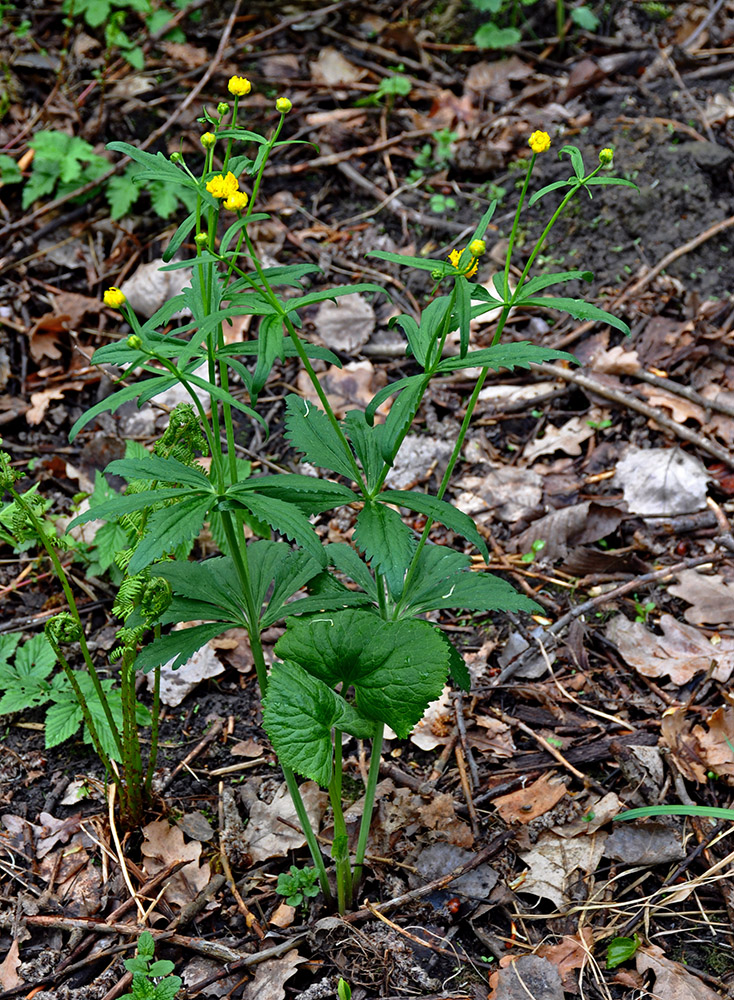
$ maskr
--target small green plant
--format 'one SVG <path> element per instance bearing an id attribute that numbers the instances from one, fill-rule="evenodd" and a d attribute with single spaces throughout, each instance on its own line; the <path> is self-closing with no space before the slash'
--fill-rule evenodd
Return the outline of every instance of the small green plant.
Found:
<path id="1" fill-rule="evenodd" d="M 352 992 L 350 984 L 342 978 L 340 978 L 337 985 L 337 994 L 338 1000 L 351 1000 Z"/>
<path id="2" fill-rule="evenodd" d="M 141 70 L 144 66 L 144 51 L 136 39 L 131 37 L 126 30 L 128 14 L 137 14 L 142 18 L 147 32 L 152 35 L 161 34 L 173 16 L 173 12 L 164 5 L 154 7 L 150 0 L 63 0 L 62 9 L 70 17 L 83 18 L 88 28 L 93 30 L 104 26 L 104 39 L 108 53 L 116 50 L 134 69 Z M 180 29 L 174 28 L 163 36 L 167 41 L 185 42 L 185 35 Z M 186 7 L 188 0 L 175 5 Z"/>
<path id="3" fill-rule="evenodd" d="M 612 426 L 613 422 L 611 418 L 607 418 L 596 421 L 592 420 L 586 420 L 588 426 L 595 430 L 602 430 L 610 428 Z"/>
<path id="4" fill-rule="evenodd" d="M 530 550 L 522 555 L 520 561 L 527 564 L 532 563 L 543 549 L 546 547 L 546 541 L 542 539 L 537 539 L 533 541 Z"/>
<path id="5" fill-rule="evenodd" d="M 0 716 L 48 705 L 45 715 L 45 747 L 51 748 L 75 736 L 84 723 L 84 742 L 93 744 L 92 732 L 84 722 L 84 714 L 72 682 L 64 671 L 49 677 L 57 663 L 57 656 L 46 636 L 42 632 L 20 646 L 21 635 L 16 632 L 0 636 Z M 120 761 L 115 741 L 106 720 L 103 705 L 86 670 L 74 671 L 75 683 L 82 694 L 103 748 L 111 759 Z M 113 678 L 99 681 L 117 728 L 121 730 L 123 715 L 120 690 L 115 686 Z M 150 725 L 150 712 L 137 702 L 135 716 L 137 726 Z"/>
<path id="6" fill-rule="evenodd" d="M 132 991 L 123 995 L 120 1000 L 173 1000 L 181 990 L 182 980 L 179 976 L 173 975 L 174 963 L 168 960 L 154 960 L 155 942 L 150 932 L 144 931 L 138 939 L 136 956 L 124 962 L 125 969 L 133 976 Z"/>
<path id="7" fill-rule="evenodd" d="M 431 195 L 429 203 L 431 211 L 437 214 L 447 214 L 457 208 L 457 202 L 453 197 L 438 193 Z"/>
<path id="8" fill-rule="evenodd" d="M 520 23 L 523 19 L 523 9 L 533 6 L 538 0 L 470 0 L 471 6 L 478 11 L 493 15 L 492 19 L 482 24 L 475 33 L 474 38 L 475 43 L 479 48 L 492 49 L 501 49 L 520 44 L 522 37 Z M 572 22 L 578 27 L 588 31 L 595 31 L 599 24 L 599 19 L 590 7 L 582 5 L 572 8 L 569 15 Z M 559 39 L 563 40 L 566 18 L 566 0 L 556 0 L 556 30 Z"/>
<path id="9" fill-rule="evenodd" d="M 634 605 L 636 613 L 635 622 L 640 623 L 646 623 L 648 620 L 651 613 L 655 611 L 656 606 L 656 602 L 652 600 L 647 601 L 643 603 L 636 593 L 634 596 Z"/>
<path id="10" fill-rule="evenodd" d="M 303 903 L 305 899 L 317 896 L 319 891 L 318 880 L 318 873 L 315 868 L 305 866 L 301 868 L 291 864 L 289 872 L 284 872 L 279 875 L 276 889 L 277 893 L 286 897 L 285 901 L 288 905 L 296 907 Z"/>
<path id="11" fill-rule="evenodd" d="M 110 164 L 105 158 L 95 153 L 93 147 L 83 139 L 57 131 L 40 131 L 30 140 L 29 145 L 34 151 L 31 173 L 23 188 L 22 205 L 24 209 L 41 197 L 55 194 L 61 196 L 74 190 L 109 170 Z"/>
<path id="12" fill-rule="evenodd" d="M 402 74 L 398 74 L 382 79 L 375 92 L 355 102 L 355 106 L 377 106 L 384 100 L 391 106 L 397 96 L 408 96 L 412 89 L 412 82 L 410 78 Z"/>
<path id="13" fill-rule="evenodd" d="M 612 969 L 616 968 L 633 957 L 641 944 L 640 939 L 636 933 L 632 938 L 626 937 L 616 937 L 611 940 L 607 947 L 606 965 L 607 969 Z"/>

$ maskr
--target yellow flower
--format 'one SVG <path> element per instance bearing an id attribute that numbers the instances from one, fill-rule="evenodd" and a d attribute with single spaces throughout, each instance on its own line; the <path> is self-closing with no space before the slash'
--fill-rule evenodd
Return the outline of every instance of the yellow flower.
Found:
<path id="1" fill-rule="evenodd" d="M 478 264 L 475 258 L 472 259 L 462 272 L 467 278 L 471 277 L 478 271 Z M 464 250 L 452 250 L 449 255 L 449 261 L 455 268 L 459 268 L 461 257 Z"/>
<path id="2" fill-rule="evenodd" d="M 206 190 L 216 198 L 226 199 L 238 191 L 238 183 L 234 174 L 230 171 L 224 176 L 220 174 L 212 178 L 206 185 Z"/>
<path id="3" fill-rule="evenodd" d="M 215 145 L 216 141 L 216 137 L 213 133 L 209 132 L 205 132 L 201 137 L 201 142 L 202 146 L 206 149 L 210 149 Z"/>
<path id="4" fill-rule="evenodd" d="M 599 153 L 599 160 L 602 165 L 607 165 L 611 163 L 613 159 L 613 149 L 609 148 L 603 148 Z"/>
<path id="5" fill-rule="evenodd" d="M 249 200 L 247 193 L 236 191 L 229 195 L 224 202 L 224 206 L 227 210 L 232 211 L 242 210 L 246 208 Z"/>
<path id="6" fill-rule="evenodd" d="M 281 113 L 284 114 L 288 113 L 292 108 L 292 103 L 287 97 L 281 97 L 276 100 L 276 110 Z"/>
<path id="7" fill-rule="evenodd" d="M 247 78 L 238 76 L 232 76 L 228 82 L 228 91 L 233 95 L 238 97 L 247 95 L 251 90 L 251 83 Z"/>
<path id="8" fill-rule="evenodd" d="M 126 302 L 126 298 L 119 288 L 114 286 L 109 288 L 104 292 L 103 299 L 104 304 L 109 307 L 119 309 Z"/>
<path id="9" fill-rule="evenodd" d="M 529 145 L 532 151 L 537 154 L 545 151 L 549 149 L 551 144 L 551 140 L 549 134 L 543 131 L 534 131 L 530 137 L 529 141 Z"/>
<path id="10" fill-rule="evenodd" d="M 474 239 L 469 245 L 469 249 L 473 257 L 477 258 L 486 253 L 486 242 L 480 239 Z"/>

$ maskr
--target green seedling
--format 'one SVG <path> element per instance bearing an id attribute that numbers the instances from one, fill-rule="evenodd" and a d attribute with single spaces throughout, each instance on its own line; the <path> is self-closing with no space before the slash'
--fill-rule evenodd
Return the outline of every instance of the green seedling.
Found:
<path id="1" fill-rule="evenodd" d="M 543 549 L 546 547 L 546 541 L 542 539 L 536 539 L 532 544 L 530 550 L 522 555 L 520 561 L 527 564 L 532 563 Z"/>
<path id="2" fill-rule="evenodd" d="M 649 616 L 656 610 L 656 602 L 652 600 L 645 602 L 640 601 L 636 593 L 634 596 L 634 605 L 636 613 L 635 622 L 640 623 L 647 623 Z"/>
<path id="3" fill-rule="evenodd" d="M 350 984 L 342 978 L 340 978 L 337 985 L 337 994 L 338 1000 L 351 1000 L 352 992 Z"/>
<path id="4" fill-rule="evenodd" d="M 612 969 L 616 968 L 633 957 L 639 948 L 641 941 L 636 933 L 632 938 L 626 937 L 615 937 L 609 943 L 607 947 L 606 965 L 607 969 Z"/>
<path id="5" fill-rule="evenodd" d="M 287 904 L 294 907 L 298 906 L 308 898 L 312 898 L 318 895 L 319 890 L 318 881 L 318 873 L 315 868 L 309 867 L 299 868 L 295 865 L 291 865 L 288 873 L 284 872 L 279 875 L 276 889 L 277 893 L 284 896 Z"/>
<path id="6" fill-rule="evenodd" d="M 173 975 L 174 963 L 168 960 L 154 960 L 155 942 L 150 932 L 144 931 L 138 940 L 136 956 L 124 962 L 125 968 L 133 976 L 132 991 L 122 995 L 121 1000 L 175 1000 L 182 988 L 182 980 L 179 976 Z"/>
<path id="7" fill-rule="evenodd" d="M 391 77 L 383 78 L 375 92 L 355 102 L 355 106 L 378 106 L 384 99 L 390 107 L 397 96 L 408 96 L 412 89 L 412 82 L 408 76 L 397 74 Z"/>
<path id="8" fill-rule="evenodd" d="M 468 0 L 475 10 L 492 15 L 492 19 L 485 22 L 475 31 L 474 40 L 478 48 L 495 49 L 502 49 L 519 44 L 522 39 L 522 30 L 520 22 L 524 20 L 524 10 L 535 6 L 537 0 Z M 575 6 L 568 12 L 566 0 L 556 0 L 556 29 L 559 40 L 563 39 L 565 31 L 566 17 L 570 15 L 570 20 L 580 29 L 595 32 L 599 25 L 599 19 L 589 6 Z"/>
<path id="9" fill-rule="evenodd" d="M 456 200 L 452 197 L 441 194 L 433 194 L 430 198 L 429 204 L 432 212 L 439 214 L 446 214 L 458 208 Z"/>
<path id="10" fill-rule="evenodd" d="M 179 384 L 189 397 L 153 450 L 114 461 L 105 470 L 126 480 L 127 489 L 74 518 L 71 526 L 95 519 L 116 522 L 125 530 L 126 544 L 115 560 L 124 573 L 115 607 L 125 626 L 119 631 L 122 701 L 127 714 L 120 743 L 128 750 L 119 787 L 128 797 L 127 825 L 141 813 L 155 755 L 153 747 L 144 779 L 131 709 L 136 671 L 181 665 L 210 640 L 234 628 L 247 631 L 263 701 L 263 721 L 304 831 L 325 901 L 333 901 L 324 859 L 301 794 L 297 774 L 328 789 L 333 817 L 332 855 L 340 913 L 350 907 L 363 873 L 385 725 L 405 739 L 447 682 L 468 690 L 471 678 L 462 657 L 432 611 L 537 613 L 543 609 L 500 577 L 472 570 L 472 548 L 489 562 L 488 547 L 473 520 L 445 499 L 488 373 L 515 370 L 548 360 L 575 362 L 572 356 L 541 344 L 501 341 L 508 316 L 527 308 L 554 309 L 630 332 L 622 319 L 581 299 L 543 294 L 550 286 L 592 278 L 587 270 L 530 276 L 547 236 L 575 194 L 596 184 L 622 182 L 599 173 L 612 154 L 603 150 L 596 168 L 578 173 L 579 150 L 564 146 L 576 172 L 531 250 L 524 252 L 513 289 L 508 278 L 535 162 L 551 145 L 550 135 L 539 131 L 529 137 L 530 153 L 502 267 L 493 279 L 494 293 L 474 281 L 495 207 L 492 203 L 477 221 L 467 246 L 437 259 L 374 250 L 371 256 L 389 265 L 428 272 L 435 292 L 420 316 L 400 315 L 393 322 L 405 337 L 412 364 L 405 376 L 379 390 L 366 407 L 337 417 L 312 361 L 341 365 L 339 357 L 300 335 L 306 309 L 346 295 L 385 296 L 383 288 L 367 282 L 306 291 L 301 282 L 318 270 L 313 264 L 267 265 L 258 256 L 249 227 L 268 217 L 255 209 L 268 160 L 289 143 L 280 138 L 292 102 L 277 99 L 278 120 L 268 136 L 239 125 L 240 102 L 251 89 L 248 80 L 234 76 L 228 84 L 234 102 L 206 115 L 203 166 L 194 171 L 182 155 L 149 154 L 128 143 L 112 142 L 109 150 L 131 156 L 146 181 L 160 181 L 195 202 L 165 251 L 166 269 L 192 268 L 191 284 L 142 323 L 118 288 L 107 289 L 104 304 L 119 311 L 125 335 L 95 351 L 94 363 L 116 365 L 126 383 L 85 412 L 71 429 L 72 440 L 99 415 L 134 399 L 139 405 Z M 435 493 L 387 488 L 386 481 L 430 385 L 467 369 L 479 369 L 441 481 Z M 325 474 L 320 478 L 293 473 L 255 475 L 237 459 L 235 417 L 266 428 L 260 398 L 283 359 L 298 359 L 319 403 L 292 393 L 285 398 L 285 435 L 293 449 Z M 362 817 L 352 853 L 344 812 L 342 781 L 342 734 L 371 743 Z M 73 637 L 94 680 L 69 582 L 57 558 L 54 564 L 71 611 L 48 636 L 63 665 L 61 642 Z M 324 543 L 311 521 L 341 508 L 355 521 L 351 543 Z M 257 336 L 246 342 L 227 343 L 226 324 L 243 315 L 253 316 Z M 495 329 L 491 344 L 475 350 L 469 341 L 472 319 L 491 316 Z M 214 559 L 189 558 L 203 528 L 220 548 Z M 261 633 L 284 622 L 271 667 L 265 661 Z M 10 457 L 0 452 L 0 483 L 19 501 Z M 432 531 L 441 524 L 458 540 L 457 547 L 433 544 Z M 248 539 L 244 525 L 255 523 L 269 536 Z M 185 307 L 192 317 L 171 329 L 172 316 Z M 417 513 L 427 520 L 419 538 L 410 526 Z M 168 626 L 193 621 L 195 626 L 165 633 Z M 446 350 L 452 331 L 458 331 L 457 350 Z M 382 422 L 374 421 L 377 410 L 388 410 Z"/>

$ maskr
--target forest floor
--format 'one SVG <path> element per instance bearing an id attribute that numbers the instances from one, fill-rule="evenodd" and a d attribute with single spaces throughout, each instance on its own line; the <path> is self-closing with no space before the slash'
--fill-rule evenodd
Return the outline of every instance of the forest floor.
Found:
<path id="1" fill-rule="evenodd" d="M 0 433 L 14 463 L 48 502 L 47 520 L 65 519 L 131 439 L 149 447 L 164 426 L 166 409 L 130 404 L 100 417 L 69 444 L 69 429 L 82 412 L 110 392 L 110 378 L 89 362 L 94 349 L 129 332 L 101 298 L 106 287 L 120 285 L 141 316 L 153 314 L 182 272 L 156 269 L 183 207 L 163 188 L 136 196 L 131 182 L 98 179 L 121 158 L 103 147 L 115 139 L 196 156 L 202 108 L 226 99 L 229 76 L 246 75 L 254 86 L 245 106 L 254 128 L 273 128 L 275 95 L 293 100 L 285 136 L 315 143 L 281 148 L 265 176 L 256 246 L 268 262 L 319 264 L 318 287 L 370 280 L 391 297 L 352 296 L 311 309 L 303 333 L 341 356 L 345 368 L 321 366 L 322 383 L 337 410 L 365 405 L 379 388 L 411 371 L 401 335 L 387 323 L 399 311 L 416 313 L 431 291 L 428 276 L 364 256 L 373 249 L 442 258 L 464 245 L 492 198 L 498 200 L 479 281 L 501 268 L 534 129 L 548 131 L 554 146 L 536 161 L 532 188 L 569 176 L 570 164 L 555 151 L 573 142 L 593 165 L 602 147 L 614 147 L 614 170 L 638 187 L 602 187 L 572 203 L 537 261 L 541 270 L 590 269 L 593 282 L 569 289 L 626 320 L 632 334 L 538 310 L 511 315 L 508 336 L 573 351 L 580 366 L 547 365 L 488 379 L 449 497 L 477 521 L 498 572 L 545 608 L 535 618 L 474 612 L 440 619 L 462 648 L 473 679 L 471 695 L 447 691 L 408 741 L 387 741 L 359 909 L 342 920 L 317 898 L 292 908 L 275 891 L 278 874 L 309 860 L 263 729 L 255 674 L 244 635 L 227 634 L 165 683 L 156 810 L 116 848 L 100 764 L 80 735 L 50 747 L 43 695 L 3 717 L 0 771 L 0 999 L 112 1000 L 130 988 L 123 965 L 141 931 L 132 886 L 165 957 L 184 979 L 183 998 L 312 999 L 334 996 L 341 976 L 361 998 L 691 1000 L 734 996 L 734 900 L 731 820 L 680 816 L 614 823 L 624 808 L 660 804 L 729 807 L 734 791 L 734 541 L 729 520 L 734 505 L 734 2 L 589 3 L 594 29 L 568 18 L 564 40 L 556 37 L 556 3 L 473 5 L 466 0 L 338 0 L 334 4 L 196 1 L 148 26 L 134 4 L 84 3 L 72 15 L 34 0 L 25 8 L 2 3 L 0 113 Z M 62 604 L 47 559 L 11 542 L 7 500 L 0 508 L 0 696 L 12 688 L 21 662 L 38 663 L 34 638 Z M 393 472 L 393 485 L 405 488 L 439 483 L 473 383 L 465 372 L 430 390 Z M 116 641 L 108 556 L 91 531 L 78 534 L 64 556 L 99 664 Z M 307 388 L 287 360 L 269 398 L 268 440 L 243 419 L 237 434 L 243 457 L 293 469 L 299 463 L 283 435 L 284 397 Z M 365 771 L 364 747 L 346 742 L 344 793 L 356 825 Z M 473 34 L 492 18 L 520 34 L 504 51 L 477 48 Z M 516 254 L 522 260 L 547 219 L 543 202 L 523 214 Z M 326 844 L 333 834 L 326 796 L 313 784 L 305 793 Z M 350 538 L 349 514 L 318 525 L 331 541 Z M 491 344 L 493 324 L 475 323 L 474 346 Z M 246 321 L 231 334 L 246 340 Z"/>

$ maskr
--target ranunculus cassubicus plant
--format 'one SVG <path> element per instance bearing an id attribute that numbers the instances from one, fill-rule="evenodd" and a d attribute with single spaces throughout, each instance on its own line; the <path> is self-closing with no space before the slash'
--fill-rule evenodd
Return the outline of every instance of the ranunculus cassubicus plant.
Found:
<path id="1" fill-rule="evenodd" d="M 554 223 L 577 192 L 605 184 L 629 184 L 602 171 L 611 164 L 612 150 L 602 150 L 597 165 L 588 173 L 577 147 L 563 146 L 574 174 L 533 194 L 530 206 L 556 190 L 565 192 L 511 287 L 510 264 L 536 158 L 551 146 L 547 133 L 535 131 L 529 141 L 532 153 L 514 217 L 504 269 L 495 276 L 491 293 L 473 281 L 495 205 L 488 206 L 466 248 L 453 251 L 447 261 L 375 251 L 374 258 L 430 272 L 434 292 L 420 316 L 402 315 L 394 323 L 405 335 L 413 372 L 377 392 L 365 410 L 353 409 L 338 419 L 313 367 L 315 359 L 341 365 L 336 355 L 299 335 L 305 308 L 354 293 L 385 295 L 384 289 L 368 282 L 303 293 L 302 280 L 319 269 L 311 264 L 264 266 L 255 249 L 249 226 L 269 217 L 254 210 L 270 155 L 289 142 L 279 139 L 292 102 L 282 96 L 275 104 L 279 117 L 269 138 L 240 125 L 240 101 L 251 89 L 245 77 L 228 81 L 233 101 L 204 116 L 204 168 L 194 173 L 181 153 L 152 155 L 124 142 L 110 142 L 109 149 L 126 154 L 143 167 L 139 177 L 190 191 L 196 207 L 180 225 L 166 251 L 167 269 L 194 268 L 191 283 L 142 325 L 118 288 L 105 292 L 105 303 L 119 310 L 133 332 L 95 352 L 94 362 L 119 366 L 127 383 L 86 412 L 71 431 L 72 439 L 101 412 L 135 399 L 139 406 L 179 383 L 191 399 L 174 413 L 175 447 L 112 462 L 106 470 L 128 480 L 126 493 L 75 518 L 119 519 L 128 531 L 129 547 L 121 554 L 128 600 L 123 641 L 139 650 L 134 666 L 146 672 L 172 660 L 179 666 L 209 640 L 233 627 L 247 630 L 263 700 L 263 724 L 279 760 L 326 897 L 332 896 L 324 859 L 301 797 L 297 774 L 328 788 L 335 830 L 331 848 L 340 913 L 350 906 L 362 873 L 375 795 L 385 725 L 405 739 L 450 678 L 465 690 L 471 681 L 463 660 L 444 630 L 424 616 L 440 609 L 539 611 L 537 604 L 485 570 L 471 571 L 469 554 L 428 540 L 437 521 L 488 558 L 487 547 L 473 520 L 444 499 L 487 374 L 554 359 L 573 362 L 571 355 L 527 342 L 500 343 L 510 309 L 549 307 L 628 331 L 624 322 L 583 300 L 541 295 L 548 286 L 592 277 L 581 269 L 530 277 L 530 271 Z M 464 369 L 480 370 L 437 493 L 386 488 L 386 480 L 431 381 Z M 286 437 L 295 450 L 324 472 L 320 478 L 295 473 L 256 475 L 236 455 L 233 411 L 264 425 L 257 406 L 275 362 L 298 357 L 320 405 L 291 394 L 285 400 Z M 352 858 L 342 804 L 342 733 L 372 743 L 361 828 Z M 322 543 L 310 518 L 347 505 L 356 513 L 352 543 Z M 135 601 L 151 580 L 168 582 L 172 598 L 153 620 Z M 246 314 L 258 318 L 257 336 L 245 342 L 227 343 L 223 331 L 229 320 Z M 497 322 L 491 346 L 470 351 L 470 323 L 486 313 Z M 187 554 L 206 523 L 223 554 L 197 562 Z M 262 631 L 286 620 L 270 670 L 263 654 Z M 400 513 L 408 510 L 427 520 L 419 538 Z M 273 531 L 284 540 L 246 540 L 245 525 L 261 536 Z M 192 621 L 202 624 L 161 635 L 161 626 Z M 186 308 L 192 319 L 169 331 L 172 316 Z M 459 354 L 446 352 L 448 337 L 459 330 Z M 382 423 L 374 416 L 387 400 L 393 401 Z"/>

